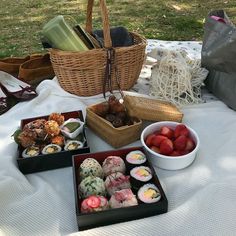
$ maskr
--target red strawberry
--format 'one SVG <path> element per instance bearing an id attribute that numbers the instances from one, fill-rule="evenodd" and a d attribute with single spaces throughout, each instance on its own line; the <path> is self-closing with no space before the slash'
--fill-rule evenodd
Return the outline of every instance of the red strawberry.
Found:
<path id="1" fill-rule="evenodd" d="M 180 155 L 185 155 L 189 153 L 189 151 L 185 150 L 180 150 L 179 153 L 180 151 Z"/>
<path id="2" fill-rule="evenodd" d="M 152 134 L 159 135 L 160 135 L 160 130 L 156 131 Z"/>
<path id="3" fill-rule="evenodd" d="M 152 146 L 152 139 L 157 135 L 154 134 L 150 134 L 146 137 L 145 142 L 148 147 Z"/>
<path id="4" fill-rule="evenodd" d="M 183 135 L 187 137 L 189 136 L 189 131 L 187 127 L 183 124 L 178 124 L 180 125 L 177 125 L 174 131 L 174 134 L 175 138 L 180 137 L 178 136 Z"/>
<path id="5" fill-rule="evenodd" d="M 174 142 L 174 146 L 176 150 L 181 151 L 179 150 L 184 150 L 186 146 L 187 141 L 187 137 L 183 135 L 181 135 L 175 139 Z"/>
<path id="6" fill-rule="evenodd" d="M 173 144 L 173 143 L 170 139 L 166 138 L 168 139 L 163 140 L 160 145 L 160 153 L 165 155 L 169 155 L 173 150 L 174 149 Z"/>
<path id="7" fill-rule="evenodd" d="M 151 150 L 153 150 L 155 152 L 160 153 L 160 148 L 155 146 L 151 146 Z"/>
<path id="8" fill-rule="evenodd" d="M 185 150 L 191 152 L 195 147 L 195 143 L 191 138 L 187 138 L 187 140 Z"/>
<path id="9" fill-rule="evenodd" d="M 166 139 L 167 139 L 167 137 L 162 135 L 156 135 L 152 140 L 152 145 L 153 145 L 157 147 L 159 147 L 161 142 Z"/>
<path id="10" fill-rule="evenodd" d="M 181 155 L 179 151 L 175 150 L 171 153 L 170 152 L 170 156 L 180 156 Z"/>
<path id="11" fill-rule="evenodd" d="M 160 131 L 160 134 L 167 137 L 167 138 L 171 139 L 174 135 L 174 131 L 170 128 L 166 126 L 163 126 Z"/>

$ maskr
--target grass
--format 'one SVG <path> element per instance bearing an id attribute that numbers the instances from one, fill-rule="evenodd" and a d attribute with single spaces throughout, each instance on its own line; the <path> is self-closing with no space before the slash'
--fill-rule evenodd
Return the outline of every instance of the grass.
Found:
<path id="1" fill-rule="evenodd" d="M 204 19 L 207 15 L 209 11 L 217 9 L 224 9 L 232 21 L 236 24 L 236 2 L 229 0 L 163 0 L 156 1 L 154 0 L 107 0 L 107 5 L 109 10 L 110 26 L 123 26 L 132 31 L 138 32 L 147 38 L 153 38 L 165 40 L 202 40 L 203 35 Z M 40 39 L 43 25 L 55 16 L 60 14 L 73 17 L 76 22 L 83 26 L 86 18 L 86 10 L 87 0 L 18 0 L 0 0 L 0 58 L 11 56 L 23 56 L 37 52 L 42 52 L 43 50 Z M 101 15 L 98 6 L 98 1 L 95 1 L 93 27 L 94 29 L 101 28 Z M 76 23 L 70 21 L 71 25 Z"/>

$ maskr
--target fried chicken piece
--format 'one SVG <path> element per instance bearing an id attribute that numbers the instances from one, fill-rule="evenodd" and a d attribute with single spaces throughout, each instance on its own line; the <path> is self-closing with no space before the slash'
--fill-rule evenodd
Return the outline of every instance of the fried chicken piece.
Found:
<path id="1" fill-rule="evenodd" d="M 63 124 L 65 119 L 66 118 L 62 115 L 58 113 L 51 113 L 49 117 L 49 120 L 53 120 L 57 122 L 59 126 Z"/>
<path id="2" fill-rule="evenodd" d="M 41 141 L 45 140 L 45 139 L 47 135 L 45 128 L 46 119 L 37 119 L 33 121 L 28 123 L 24 126 L 23 131 L 30 136 L 34 136 L 35 141 Z"/>
<path id="3" fill-rule="evenodd" d="M 33 132 L 27 132 L 23 131 L 18 135 L 17 139 L 18 137 L 18 140 L 22 147 L 26 148 L 35 144 L 35 133 Z"/>
<path id="4" fill-rule="evenodd" d="M 60 146 L 63 146 L 64 144 L 64 137 L 62 135 L 58 135 L 58 136 L 53 137 L 51 141 L 52 144 L 56 144 Z"/>
<path id="5" fill-rule="evenodd" d="M 52 120 L 48 120 L 50 121 L 46 121 L 45 126 L 46 133 L 52 137 L 59 135 L 60 131 L 60 129 L 59 125 L 56 121 Z"/>

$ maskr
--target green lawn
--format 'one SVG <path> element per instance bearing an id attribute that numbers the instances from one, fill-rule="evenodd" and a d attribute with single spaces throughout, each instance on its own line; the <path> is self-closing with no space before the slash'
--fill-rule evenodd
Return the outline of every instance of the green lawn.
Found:
<path id="1" fill-rule="evenodd" d="M 143 35 L 147 38 L 153 38 L 167 40 L 201 40 L 203 35 L 203 29 L 204 19 L 207 15 L 209 11 L 216 9 L 224 9 L 230 17 L 232 21 L 236 23 L 236 0 L 196 0 L 192 1 L 188 0 L 180 0 L 176 1 L 164 0 L 107 0 L 107 5 L 109 10 L 110 26 L 123 26 L 127 28 L 131 31 L 135 31 Z M 41 30 L 44 24 L 55 16 L 60 14 L 73 17 L 77 23 L 84 27 L 86 12 L 86 5 L 87 1 L 83 0 L 0 0 L 0 58 L 11 56 L 22 56 L 37 52 L 43 51 L 40 40 Z M 98 1 L 95 1 L 94 15 L 94 28 L 101 28 L 101 15 L 98 6 Z"/>

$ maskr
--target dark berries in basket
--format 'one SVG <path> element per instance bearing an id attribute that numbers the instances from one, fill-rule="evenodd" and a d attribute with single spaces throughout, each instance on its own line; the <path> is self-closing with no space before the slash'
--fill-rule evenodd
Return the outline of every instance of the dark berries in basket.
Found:
<path id="1" fill-rule="evenodd" d="M 129 116 L 123 103 L 122 103 L 113 95 L 111 95 L 108 100 L 108 102 L 104 102 L 99 104 L 97 104 L 91 107 L 91 110 L 98 115 L 102 117 L 108 121 L 116 128 L 127 125 L 132 125 L 136 122 L 140 122 L 139 121 L 137 118 L 131 117 Z"/>
<path id="2" fill-rule="evenodd" d="M 118 117 L 123 120 L 125 120 L 127 116 L 126 112 L 124 111 L 120 112 L 119 112 L 115 115 Z"/>
<path id="3" fill-rule="evenodd" d="M 124 124 L 122 119 L 118 117 L 116 117 L 114 121 L 113 120 L 112 125 L 116 128 L 123 126 Z"/>
<path id="4" fill-rule="evenodd" d="M 113 114 L 108 113 L 110 114 L 106 114 L 105 119 L 110 122 L 112 123 L 115 119 L 117 117 Z"/>

